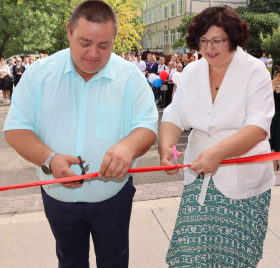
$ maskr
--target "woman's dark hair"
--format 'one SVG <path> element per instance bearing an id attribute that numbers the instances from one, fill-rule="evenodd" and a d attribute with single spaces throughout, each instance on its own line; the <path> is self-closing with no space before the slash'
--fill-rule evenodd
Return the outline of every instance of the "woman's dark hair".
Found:
<path id="1" fill-rule="evenodd" d="M 210 27 L 215 26 L 222 28 L 226 32 L 228 36 L 229 42 L 229 49 L 232 53 L 232 51 L 236 50 L 237 46 L 244 47 L 247 42 L 249 38 L 249 30 L 246 23 L 238 14 L 235 10 L 228 6 L 224 5 L 219 5 L 221 6 L 216 6 L 207 8 L 195 17 L 187 29 L 187 34 L 186 41 L 189 49 L 194 50 L 199 50 L 199 46 L 196 41 L 196 39 L 202 36 L 207 32 Z"/>
<path id="2" fill-rule="evenodd" d="M 74 10 L 69 19 L 71 35 L 77 26 L 80 18 L 83 18 L 90 22 L 97 23 L 101 24 L 102 22 L 104 24 L 110 21 L 113 23 L 115 32 L 115 36 L 116 36 L 118 29 L 118 24 L 116 15 L 112 8 L 107 4 L 102 1 L 98 0 L 86 0 L 77 5 Z"/>

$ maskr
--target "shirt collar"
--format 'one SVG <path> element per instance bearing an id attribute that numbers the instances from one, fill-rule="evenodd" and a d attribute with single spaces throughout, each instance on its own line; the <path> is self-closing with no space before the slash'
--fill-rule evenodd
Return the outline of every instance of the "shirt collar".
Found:
<path id="1" fill-rule="evenodd" d="M 112 60 L 113 55 L 111 53 L 111 56 L 108 62 L 103 69 L 99 71 L 96 75 L 89 80 L 89 81 L 93 80 L 97 80 L 103 77 L 113 80 L 115 79 L 112 63 L 113 59 Z M 68 57 L 66 61 L 65 69 L 64 70 L 64 74 L 71 72 L 75 74 L 75 73 L 78 74 L 77 70 L 76 69 L 71 56 L 70 50 L 69 48 L 69 53 Z"/>

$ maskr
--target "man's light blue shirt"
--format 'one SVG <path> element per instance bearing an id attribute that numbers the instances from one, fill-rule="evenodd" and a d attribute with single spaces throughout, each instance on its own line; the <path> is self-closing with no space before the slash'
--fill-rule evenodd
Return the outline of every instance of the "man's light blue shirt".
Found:
<path id="1" fill-rule="evenodd" d="M 148 128 L 157 134 L 158 113 L 155 104 L 153 94 L 143 74 L 133 63 L 126 61 L 112 53 L 111 57 L 106 66 L 87 82 L 77 73 L 70 54 L 69 48 L 32 64 L 25 72 L 15 90 L 11 106 L 4 125 L 4 131 L 16 129 L 25 129 L 32 130 L 47 145 L 57 153 L 75 156 L 81 155 L 90 166 L 88 173 L 98 172 L 106 151 L 132 132 L 136 127 Z M 117 194 L 128 180 L 129 174 L 120 179 L 109 179 L 95 178 L 84 181 L 83 186 L 75 189 L 66 188 L 60 184 L 43 186 L 47 194 L 56 199 L 66 202 L 99 202 L 107 199 Z M 46 175 L 42 172 L 41 167 L 37 167 L 37 174 L 41 180 L 50 180 L 54 177 Z M 71 168 L 76 174 L 81 175 L 81 168 L 77 165 L 72 165 Z M 136 167 L 136 160 L 133 160 L 132 167 Z"/>

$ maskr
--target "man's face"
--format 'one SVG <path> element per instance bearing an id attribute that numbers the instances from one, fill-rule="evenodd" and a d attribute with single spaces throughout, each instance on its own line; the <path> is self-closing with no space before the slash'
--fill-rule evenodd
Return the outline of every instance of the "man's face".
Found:
<path id="1" fill-rule="evenodd" d="M 141 56 L 139 54 L 136 58 L 138 62 L 139 61 L 140 63 L 141 59 Z"/>
<path id="2" fill-rule="evenodd" d="M 154 54 L 152 57 L 153 62 L 157 61 L 156 60 L 156 56 Z"/>
<path id="3" fill-rule="evenodd" d="M 45 57 L 44 56 L 41 52 L 39 55 L 40 60 L 41 59 Z"/>
<path id="4" fill-rule="evenodd" d="M 267 57 L 266 56 L 265 52 L 264 54 L 263 52 L 263 58 Z"/>
<path id="5" fill-rule="evenodd" d="M 152 61 L 152 55 L 150 53 L 147 57 L 147 58 L 149 62 Z"/>
<path id="6" fill-rule="evenodd" d="M 120 57 L 125 58 L 125 56 L 124 52 L 121 52 L 119 55 Z"/>
<path id="7" fill-rule="evenodd" d="M 113 25 L 111 21 L 107 23 L 94 23 L 90 22 L 83 18 L 80 18 L 76 27 L 71 35 L 70 28 L 70 23 L 67 24 L 68 39 L 70 42 L 70 46 L 71 56 L 74 63 L 78 68 L 77 71 L 81 75 L 78 69 L 82 70 L 83 72 L 92 74 L 97 72 L 103 69 L 108 62 L 111 56 L 114 41 L 115 33 Z"/>
<path id="8" fill-rule="evenodd" d="M 24 61 L 26 65 L 29 61 L 28 58 L 25 58 Z"/>

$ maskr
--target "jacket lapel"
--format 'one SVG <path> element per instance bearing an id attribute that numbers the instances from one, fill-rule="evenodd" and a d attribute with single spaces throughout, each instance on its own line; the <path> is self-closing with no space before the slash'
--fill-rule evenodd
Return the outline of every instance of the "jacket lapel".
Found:
<path id="1" fill-rule="evenodd" d="M 210 86 L 209 75 L 209 65 L 207 61 L 204 57 L 201 61 L 201 65 L 202 63 L 201 69 L 201 73 L 200 71 L 201 77 L 198 77 L 202 94 L 203 94 L 202 98 L 205 99 L 205 100 L 211 109 L 212 109 L 213 105 L 212 104 L 212 99 Z"/>
<path id="2" fill-rule="evenodd" d="M 224 78 L 217 95 L 214 102 L 214 106 L 218 102 L 228 89 L 231 85 L 239 72 L 244 62 L 245 57 L 245 53 L 241 47 L 237 47 L 237 49 L 229 66 L 227 70 Z"/>

